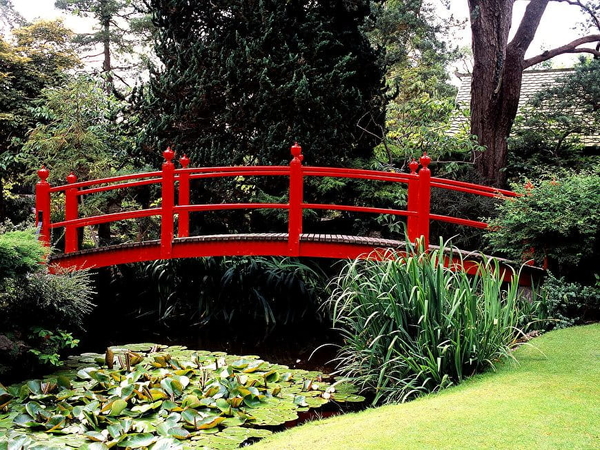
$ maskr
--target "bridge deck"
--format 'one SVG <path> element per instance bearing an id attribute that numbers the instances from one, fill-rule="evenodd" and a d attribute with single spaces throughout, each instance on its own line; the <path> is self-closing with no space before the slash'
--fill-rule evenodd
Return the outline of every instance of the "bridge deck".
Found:
<path id="1" fill-rule="evenodd" d="M 375 249 L 385 249 L 390 248 L 402 251 L 406 249 L 406 241 L 379 238 L 332 234 L 301 234 L 298 250 L 290 250 L 287 233 L 254 233 L 252 234 L 223 234 L 188 237 L 174 239 L 169 254 L 166 258 L 160 241 L 156 240 L 116 245 L 83 250 L 66 254 L 53 255 L 49 259 L 49 264 L 65 268 L 76 266 L 79 269 L 98 268 L 118 264 L 139 262 L 160 259 L 211 256 L 288 256 L 337 258 L 342 259 L 363 257 Z M 470 252 L 454 248 L 452 252 L 455 261 L 462 259 L 465 270 L 473 272 L 483 257 L 480 252 Z M 524 285 L 529 285 L 534 281 L 541 278 L 545 272 L 540 268 L 532 266 L 523 266 L 520 282 Z M 516 262 L 494 257 L 504 268 L 520 266 Z"/>

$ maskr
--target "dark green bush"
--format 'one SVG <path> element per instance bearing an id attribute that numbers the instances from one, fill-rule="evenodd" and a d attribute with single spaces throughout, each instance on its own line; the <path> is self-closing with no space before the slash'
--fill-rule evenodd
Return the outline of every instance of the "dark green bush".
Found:
<path id="1" fill-rule="evenodd" d="M 43 263 L 47 251 L 37 239 L 33 230 L 5 232 L 0 237 L 0 374 L 5 376 L 12 371 L 19 369 L 19 376 L 24 376 L 23 367 L 35 368 L 36 363 L 59 364 L 59 351 L 64 348 L 73 347 L 77 342 L 70 333 L 82 331 L 85 319 L 93 307 L 91 300 L 93 293 L 91 281 L 88 272 L 67 271 L 55 274 L 48 273 Z"/>
<path id="2" fill-rule="evenodd" d="M 548 268 L 559 277 L 564 276 L 567 280 L 589 285 L 595 283 L 595 275 L 600 273 L 600 261 L 598 257 L 600 246 L 600 166 L 593 171 L 577 174 L 561 173 L 552 178 L 547 178 L 535 183 L 529 183 L 525 186 L 515 186 L 515 190 L 522 195 L 517 198 L 509 198 L 498 205 L 498 216 L 488 221 L 490 225 L 486 236 L 492 250 L 517 260 L 532 258 L 537 265 L 547 264 Z"/>
<path id="3" fill-rule="evenodd" d="M 591 321 L 600 319 L 600 279 L 597 279 L 595 286 L 585 286 L 576 282 L 569 282 L 564 277 L 556 278 L 550 272 L 543 284 L 538 301 L 540 305 L 538 309 L 540 321 L 538 328 L 548 330 L 582 324 Z"/>

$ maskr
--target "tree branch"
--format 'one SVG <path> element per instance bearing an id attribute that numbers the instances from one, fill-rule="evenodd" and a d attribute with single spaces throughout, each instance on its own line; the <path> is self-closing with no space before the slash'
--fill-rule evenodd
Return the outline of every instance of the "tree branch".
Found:
<path id="1" fill-rule="evenodd" d="M 535 36 L 540 22 L 548 3 L 551 0 L 531 0 L 526 9 L 524 15 L 514 36 L 507 48 L 517 49 L 521 55 L 524 55 Z"/>
<path id="2" fill-rule="evenodd" d="M 550 0 L 561 3 L 566 3 L 573 6 L 577 6 L 587 13 L 598 29 L 600 30 L 600 19 L 594 12 L 590 6 L 584 4 L 579 0 Z"/>
<path id="3" fill-rule="evenodd" d="M 595 34 L 582 37 L 562 46 L 549 50 L 545 51 L 541 54 L 525 60 L 523 67 L 524 69 L 562 54 L 571 53 L 588 53 L 600 57 L 600 51 L 592 48 L 577 48 L 581 45 L 594 42 L 600 42 L 600 34 Z"/>

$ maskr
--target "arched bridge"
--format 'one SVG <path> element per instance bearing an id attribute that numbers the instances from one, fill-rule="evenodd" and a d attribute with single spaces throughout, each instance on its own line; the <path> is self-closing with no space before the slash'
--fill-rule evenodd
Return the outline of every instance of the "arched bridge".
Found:
<path id="1" fill-rule="evenodd" d="M 487 227 L 486 223 L 464 218 L 433 214 L 430 209 L 431 188 L 435 188 L 486 197 L 515 196 L 513 192 L 464 182 L 432 177 L 429 169 L 430 159 L 425 153 L 420 159 L 409 163 L 410 173 L 402 173 L 330 167 L 315 167 L 303 165 L 302 148 L 297 144 L 291 147 L 292 161 L 286 166 L 212 167 L 190 168 L 188 157 L 179 158 L 180 168 L 175 167 L 173 150 L 167 149 L 163 154 L 165 160 L 160 171 L 127 175 L 80 182 L 74 174 L 68 176 L 66 185 L 52 186 L 48 183 L 49 171 L 44 167 L 38 171 L 39 181 L 36 186 L 36 219 L 39 231 L 39 239 L 50 247 L 52 231 L 64 229 L 64 252 L 50 256 L 50 263 L 61 267 L 96 268 L 119 264 L 164 259 L 209 256 L 259 255 L 268 256 L 355 258 L 379 248 L 404 247 L 405 242 L 376 238 L 329 234 L 313 234 L 303 229 L 303 212 L 307 210 L 331 210 L 378 214 L 389 214 L 406 218 L 408 237 L 412 242 L 422 237 L 428 247 L 430 221 L 438 220 L 482 229 Z M 392 209 L 364 206 L 312 203 L 304 202 L 304 182 L 309 177 L 326 177 L 383 181 L 393 183 L 401 183 L 407 186 L 407 209 Z M 276 176 L 289 178 L 289 190 L 286 203 L 238 203 L 190 204 L 190 180 L 250 176 Z M 275 233 L 190 236 L 190 213 L 234 209 L 273 209 L 287 211 L 288 233 Z M 88 249 L 79 249 L 79 228 L 152 216 L 160 218 L 160 239 Z M 160 207 L 82 217 L 78 208 L 84 197 L 103 192 L 133 188 L 147 185 L 161 185 Z M 51 221 L 51 206 L 63 202 L 64 220 Z"/>

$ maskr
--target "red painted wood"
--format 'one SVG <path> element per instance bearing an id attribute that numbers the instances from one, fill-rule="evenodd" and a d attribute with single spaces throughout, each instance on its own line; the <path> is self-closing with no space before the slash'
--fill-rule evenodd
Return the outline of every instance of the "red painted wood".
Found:
<path id="1" fill-rule="evenodd" d="M 44 165 L 37 173 L 40 180 L 36 184 L 35 216 L 36 226 L 38 230 L 38 238 L 46 246 L 50 247 L 50 208 L 51 204 L 50 191 L 50 186 L 47 180 L 50 173 Z"/>
<path id="2" fill-rule="evenodd" d="M 303 197 L 303 171 L 302 162 L 303 160 L 302 149 L 296 142 L 291 149 L 293 158 L 290 164 L 290 176 L 288 226 L 288 251 L 290 256 L 299 256 L 300 251 L 299 247 L 300 237 L 302 233 Z"/>
<path id="3" fill-rule="evenodd" d="M 174 183 L 175 179 L 174 174 L 175 169 L 172 160 L 174 157 L 174 153 L 169 147 L 163 154 L 165 161 L 162 166 L 162 194 L 161 217 L 161 259 L 167 259 L 171 258 L 171 252 L 174 233 L 174 198 L 175 194 Z"/>
<path id="4" fill-rule="evenodd" d="M 429 248 L 429 235 L 430 213 L 430 196 L 431 192 L 430 179 L 430 170 L 428 167 L 432 159 L 425 153 L 420 159 L 421 168 L 418 173 L 419 182 L 417 207 L 418 215 L 418 225 L 417 238 L 424 238 L 424 247 Z"/>
<path id="5" fill-rule="evenodd" d="M 141 173 L 118 176 L 100 179 L 93 180 L 81 181 L 75 183 L 70 187 L 76 187 L 77 189 L 81 189 L 86 187 L 111 183 L 117 183 L 122 181 L 133 180 L 143 178 L 154 177 L 158 177 L 155 182 L 160 181 L 161 172 L 148 172 L 144 173 Z M 51 187 L 50 191 L 51 193 L 58 192 L 65 190 L 68 186 L 64 185 L 62 186 Z M 126 183 L 125 187 L 132 186 Z"/>
<path id="6" fill-rule="evenodd" d="M 150 208 L 152 209 L 147 209 L 135 211 L 129 211 L 107 214 L 99 216 L 92 216 L 79 218 L 71 221 L 63 221 L 50 224 L 49 227 L 54 228 L 63 227 L 69 224 L 71 224 L 76 227 L 89 226 L 97 225 L 103 223 L 115 222 L 121 220 L 136 219 L 134 218 L 148 217 L 161 214 L 161 208 Z"/>
<path id="7" fill-rule="evenodd" d="M 407 202 L 407 210 L 413 212 L 413 214 L 407 218 L 407 236 L 411 242 L 415 242 L 420 236 L 419 232 L 418 213 L 419 178 L 417 174 L 417 171 L 419 167 L 419 163 L 413 159 L 409 164 L 410 176 L 408 183 Z"/>
<path id="8" fill-rule="evenodd" d="M 438 220 L 478 228 L 486 228 L 486 223 L 463 218 L 432 214 L 430 210 L 431 188 L 459 191 L 469 195 L 496 196 L 513 196 L 517 194 L 484 186 L 432 177 L 429 166 L 431 160 L 427 155 L 409 164 L 410 173 L 379 172 L 374 170 L 303 166 L 302 147 L 296 144 L 291 148 L 293 158 L 288 166 L 215 167 L 203 168 L 189 168 L 189 159 L 184 156 L 179 160 L 182 168 L 176 170 L 173 161 L 175 154 L 170 148 L 163 153 L 165 160 L 161 171 L 79 182 L 73 176 L 65 186 L 51 187 L 47 181 L 49 173 L 44 167 L 37 172 L 40 179 L 36 186 L 36 221 L 40 230 L 40 239 L 48 246 L 50 242 L 50 230 L 63 226 L 67 232 L 65 255 L 52 258 L 61 266 L 96 267 L 157 259 L 205 256 L 268 255 L 343 258 L 363 257 L 375 248 L 388 244 L 358 237 L 319 235 L 303 235 L 303 211 L 307 209 L 333 210 L 377 214 L 390 214 L 407 217 L 408 238 L 413 242 L 422 236 L 428 241 L 430 220 Z M 408 186 L 407 209 L 393 209 L 364 206 L 305 203 L 303 197 L 305 177 L 336 177 L 402 183 Z M 254 203 L 190 204 L 190 180 L 240 176 L 284 176 L 289 178 L 289 197 L 286 203 Z M 189 237 L 189 212 L 259 208 L 288 210 L 288 233 L 209 237 Z M 78 229 L 85 226 L 151 216 L 160 216 L 161 232 L 159 241 L 81 252 L 77 252 Z M 115 189 L 123 189 L 159 183 L 162 189 L 161 207 L 87 217 L 78 217 L 79 197 Z M 65 220 L 51 223 L 50 218 L 51 195 L 65 193 Z M 178 239 L 174 239 L 176 216 Z"/>
<path id="9" fill-rule="evenodd" d="M 190 190 L 189 171 L 181 171 L 178 175 L 178 205 L 189 205 L 190 201 Z M 178 237 L 185 237 L 189 236 L 189 211 L 184 209 L 183 209 L 178 212 Z M 188 157 L 185 155 L 178 159 L 183 169 L 187 168 L 190 161 Z"/>
<path id="10" fill-rule="evenodd" d="M 68 186 L 65 192 L 66 199 L 65 200 L 65 253 L 71 253 L 78 250 L 78 232 L 77 227 L 73 225 L 72 221 L 78 219 L 79 212 L 78 211 L 78 201 L 77 188 L 72 185 L 77 182 L 77 178 L 72 172 L 67 177 Z"/>

